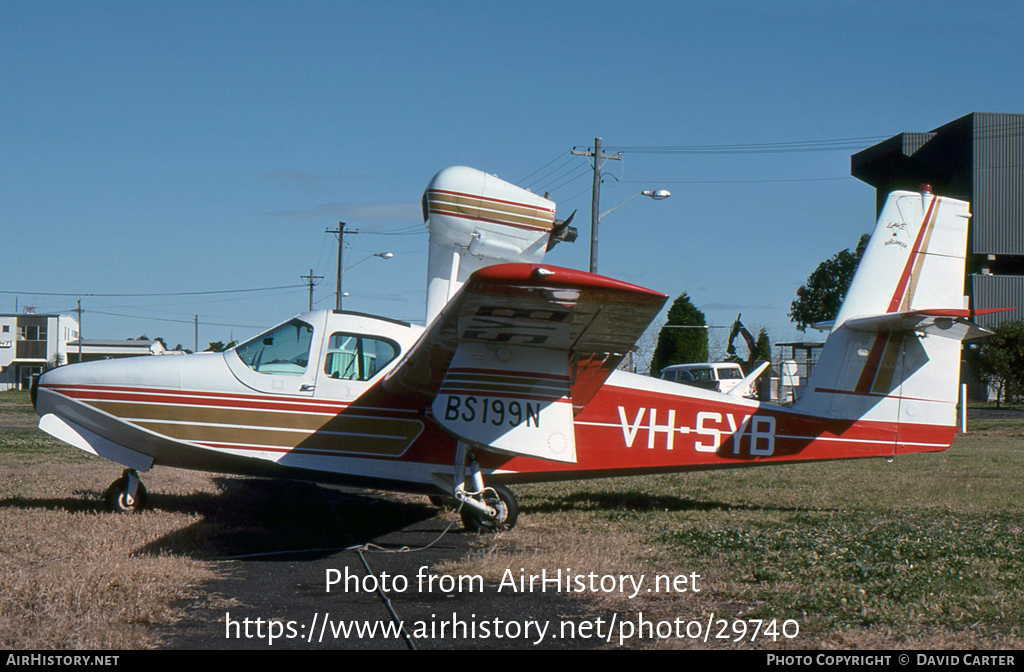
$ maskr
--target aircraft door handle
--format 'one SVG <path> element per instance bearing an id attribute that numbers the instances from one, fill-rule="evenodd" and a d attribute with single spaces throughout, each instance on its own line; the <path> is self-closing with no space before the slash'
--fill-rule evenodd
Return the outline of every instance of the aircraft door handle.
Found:
<path id="1" fill-rule="evenodd" d="M 299 391 L 302 392 L 312 391 L 315 389 L 315 385 L 305 384 L 304 384 L 300 386 Z"/>

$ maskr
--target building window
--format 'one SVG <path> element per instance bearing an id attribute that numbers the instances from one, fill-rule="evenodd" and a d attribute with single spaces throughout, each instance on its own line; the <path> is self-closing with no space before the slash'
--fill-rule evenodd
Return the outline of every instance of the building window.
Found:
<path id="1" fill-rule="evenodd" d="M 47 340 L 47 329 L 45 325 L 38 326 L 34 325 L 28 325 L 24 326 L 19 326 L 19 332 L 18 336 L 19 340 L 28 341 L 43 341 Z"/>

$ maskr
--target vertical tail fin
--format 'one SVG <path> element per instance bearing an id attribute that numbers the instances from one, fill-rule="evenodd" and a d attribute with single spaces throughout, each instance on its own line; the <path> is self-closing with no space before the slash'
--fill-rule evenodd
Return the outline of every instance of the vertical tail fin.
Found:
<path id="1" fill-rule="evenodd" d="M 552 240 L 553 228 L 556 239 L 563 223 L 555 221 L 555 202 L 475 169 L 458 166 L 442 170 L 431 180 L 423 197 L 424 214 L 430 234 L 426 320 L 428 325 L 474 271 L 494 264 L 511 262 L 540 263 Z"/>
<path id="2" fill-rule="evenodd" d="M 892 424 L 897 452 L 935 449 L 929 441 L 919 440 L 934 428 L 947 428 L 951 440 L 957 400 L 962 340 L 986 333 L 967 319 L 971 315 L 963 295 L 969 204 L 963 201 L 935 196 L 926 190 L 919 193 L 899 191 L 890 194 L 805 392 L 794 409 L 807 413 L 836 419 L 877 421 Z"/>

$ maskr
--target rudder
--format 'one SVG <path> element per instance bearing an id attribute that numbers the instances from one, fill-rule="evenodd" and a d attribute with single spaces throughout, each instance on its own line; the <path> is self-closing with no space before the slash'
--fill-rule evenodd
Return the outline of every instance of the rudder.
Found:
<path id="1" fill-rule="evenodd" d="M 959 200 L 936 196 L 925 190 L 920 193 L 900 191 L 890 194 L 804 394 L 794 409 L 818 416 L 855 421 L 862 420 L 891 424 L 895 453 L 945 449 L 952 440 L 959 381 L 961 341 L 983 333 L 967 319 L 970 315 L 963 292 L 969 204 Z"/>

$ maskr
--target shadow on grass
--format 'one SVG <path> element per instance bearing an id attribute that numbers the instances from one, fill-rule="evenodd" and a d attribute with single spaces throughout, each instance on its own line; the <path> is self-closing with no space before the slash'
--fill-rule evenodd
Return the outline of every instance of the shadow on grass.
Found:
<path id="1" fill-rule="evenodd" d="M 398 500 L 385 493 L 368 494 L 357 490 L 320 487 L 312 483 L 223 477 L 214 479 L 220 493 L 167 494 L 148 492 L 147 512 L 141 514 L 115 514 L 107 512 L 99 492 L 78 490 L 75 497 L 55 498 L 9 498 L 0 500 L 0 508 L 10 508 L 95 513 L 110 516 L 114 519 L 136 515 L 143 521 L 150 512 L 201 516 L 200 520 L 163 536 L 133 552 L 134 556 L 173 555 L 205 559 L 245 556 L 242 560 L 262 562 L 287 561 L 327 557 L 347 547 L 367 543 L 411 525 L 434 517 L 438 510 L 424 502 Z"/>
<path id="2" fill-rule="evenodd" d="M 367 543 L 421 521 L 433 518 L 438 511 L 427 504 L 392 500 L 388 494 L 369 494 L 356 490 L 330 488 L 302 482 L 249 479 L 215 478 L 221 494 L 201 499 L 199 508 L 192 504 L 190 511 L 203 516 L 203 520 L 166 536 L 136 551 L 134 555 L 158 555 L 164 553 L 191 555 L 201 559 L 236 558 L 247 561 L 266 562 L 318 559 L 332 555 L 347 547 Z M 165 496 L 151 497 L 151 507 L 173 508 L 173 501 L 165 501 Z"/>
<path id="3" fill-rule="evenodd" d="M 74 513 L 81 512 L 106 512 L 102 499 L 96 497 L 95 493 L 89 492 L 75 492 L 75 496 L 81 494 L 81 497 L 67 498 L 36 498 L 16 497 L 0 499 L 0 509 L 15 509 L 30 510 L 34 509 L 51 510 L 62 510 Z"/>
<path id="4" fill-rule="evenodd" d="M 796 512 L 810 510 L 806 507 L 792 506 L 782 506 L 699 500 L 668 495 L 653 495 L 639 491 L 611 492 L 598 492 L 588 491 L 556 497 L 544 497 L 545 501 L 535 504 L 524 504 L 520 506 L 521 513 L 550 513 L 576 511 L 637 512 L 670 511 L 684 512 L 691 511 L 763 511 Z M 813 511 L 828 511 L 839 509 L 814 507 Z"/>

